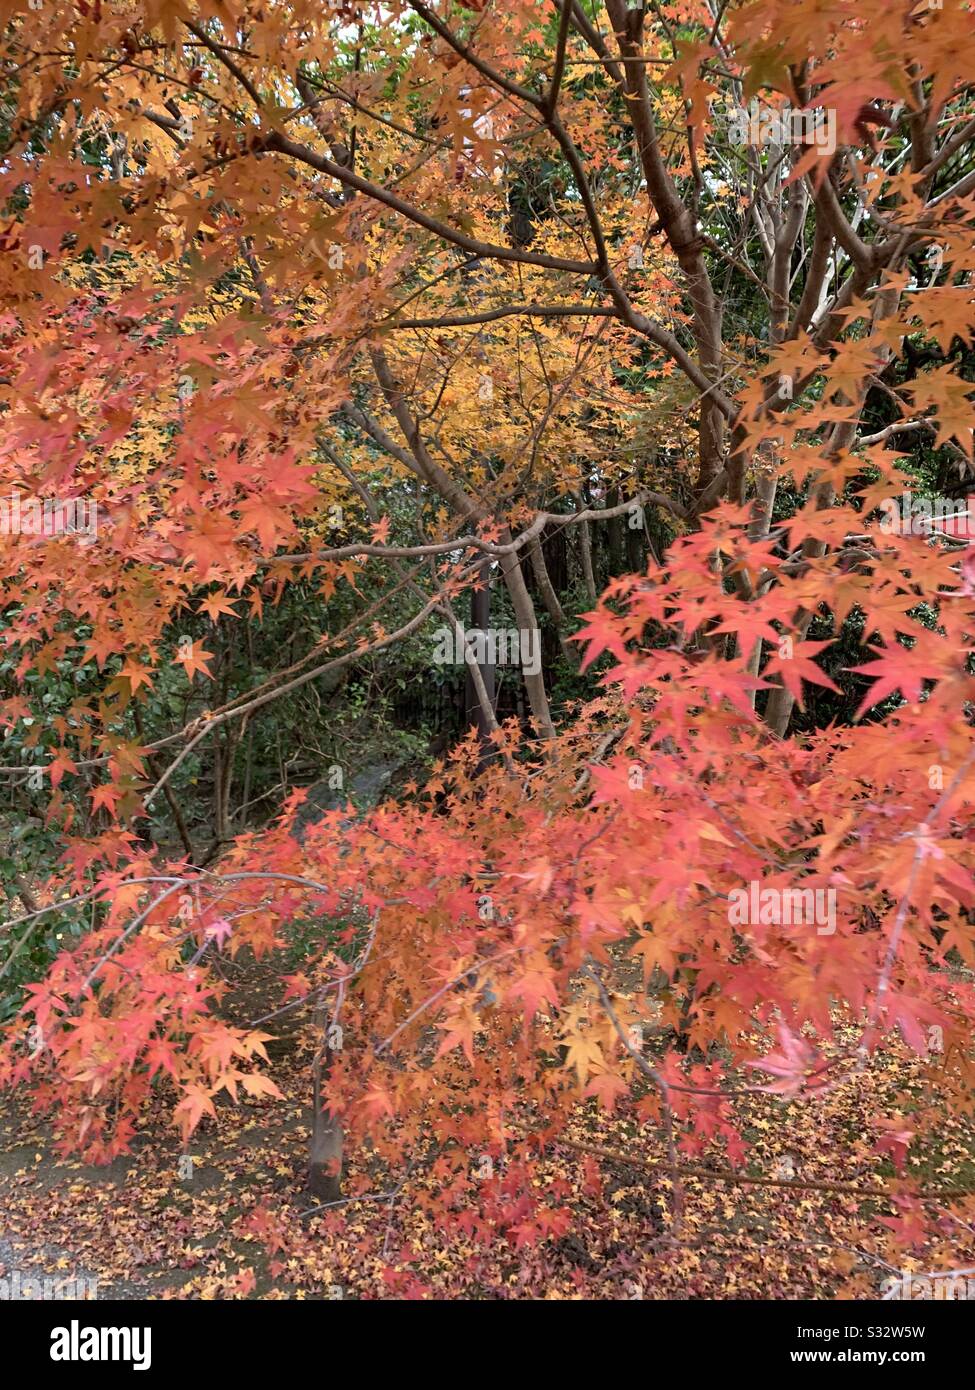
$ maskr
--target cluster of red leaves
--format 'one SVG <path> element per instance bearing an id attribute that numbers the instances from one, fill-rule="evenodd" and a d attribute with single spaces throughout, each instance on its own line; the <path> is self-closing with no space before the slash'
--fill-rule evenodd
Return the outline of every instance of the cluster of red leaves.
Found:
<path id="1" fill-rule="evenodd" d="M 38 1105 L 52 1110 L 64 1142 L 104 1158 L 125 1148 L 155 1077 L 171 1088 L 186 1137 L 220 1092 L 274 1093 L 254 1067 L 266 1034 L 230 1027 L 212 1014 L 220 989 L 209 962 L 222 950 L 277 951 L 295 925 L 318 927 L 318 947 L 282 1002 L 312 1008 L 342 1032 L 328 1082 L 328 1103 L 346 1128 L 391 1160 L 429 1144 L 500 1158 L 512 1136 L 558 1134 L 585 1096 L 609 1110 L 633 1094 L 641 1120 L 659 1122 L 665 1095 L 683 1149 L 692 1155 L 717 1137 L 735 1162 L 747 1152 L 727 1101 L 735 1090 L 763 1088 L 798 1097 L 835 1086 L 895 1029 L 920 1056 L 949 1057 L 960 1094 L 971 1077 L 966 1044 L 975 1007 L 968 971 L 950 968 L 949 956 L 972 968 L 972 847 L 968 831 L 975 780 L 972 728 L 960 714 L 975 697 L 970 661 L 975 615 L 946 554 L 919 538 L 895 539 L 873 528 L 868 558 L 852 572 L 841 563 L 843 533 L 864 530 L 863 514 L 843 508 L 801 513 L 788 524 L 792 540 L 829 525 L 834 549 L 799 572 L 788 573 L 771 544 L 749 540 L 745 514 L 724 506 L 673 547 L 667 566 L 617 582 L 584 630 L 590 656 L 612 650 L 614 696 L 591 706 L 546 761 L 471 777 L 470 748 L 416 804 L 386 805 L 359 822 L 335 811 L 297 833 L 298 792 L 269 832 L 243 835 L 209 876 L 174 865 L 151 881 L 144 862 L 99 878 L 98 896 L 112 901 L 106 925 L 61 957 L 31 996 L 4 1049 L 3 1079 L 32 1082 Z M 865 710 L 898 689 L 906 698 L 882 720 L 786 741 L 775 738 L 752 708 L 748 657 L 758 636 L 777 643 L 812 596 L 842 615 L 858 605 L 876 652 Z M 805 922 L 729 923 L 729 894 L 750 885 L 836 891 L 833 931 Z M 615 750 L 591 769 L 592 791 L 578 792 L 579 758 L 619 718 Z M 726 577 L 773 569 L 781 581 L 745 604 Z M 827 680 L 811 657 L 829 643 L 797 643 L 795 659 L 805 679 Z M 823 1060 L 823 1045 L 835 1040 L 837 1007 L 857 1036 Z M 937 624 L 925 623 L 920 598 L 941 590 Z M 689 1064 L 677 1040 L 706 1056 L 708 1066 Z M 704 634 L 695 645 L 663 639 L 680 631 Z M 652 1068 L 643 1053 L 650 1036 L 658 1039 Z"/>

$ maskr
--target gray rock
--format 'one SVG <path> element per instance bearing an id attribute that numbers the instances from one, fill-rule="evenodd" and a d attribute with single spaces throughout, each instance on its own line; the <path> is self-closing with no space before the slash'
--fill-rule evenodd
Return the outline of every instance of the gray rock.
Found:
<path id="1" fill-rule="evenodd" d="M 361 815 L 376 806 L 382 798 L 393 777 L 402 764 L 395 761 L 383 761 L 367 765 L 358 771 L 343 789 L 331 787 L 327 779 L 313 784 L 309 789 L 307 799 L 300 810 L 296 821 L 299 841 L 307 827 L 318 822 L 326 812 L 345 808 L 350 801 Z"/>

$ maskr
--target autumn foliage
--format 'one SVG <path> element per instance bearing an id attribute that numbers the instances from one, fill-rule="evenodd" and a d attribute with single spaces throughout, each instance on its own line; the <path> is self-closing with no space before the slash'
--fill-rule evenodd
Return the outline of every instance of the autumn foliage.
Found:
<path id="1" fill-rule="evenodd" d="M 94 501 L 97 536 L 6 534 L 0 541 L 5 728 L 22 756 L 5 770 L 12 785 L 43 769 L 33 793 L 59 852 L 11 916 L 7 949 L 51 912 L 85 923 L 21 988 L 4 1033 L 0 1079 L 49 1116 L 62 1149 L 103 1161 L 127 1150 L 160 1095 L 186 1147 L 224 1099 L 280 1097 L 267 1047 L 283 1017 L 301 1017 L 328 1122 L 390 1170 L 435 1164 L 445 1214 L 465 1195 L 468 1236 L 512 1228 L 517 1249 L 565 1234 L 568 1207 L 487 1179 L 569 1143 L 586 1113 L 625 1118 L 635 1154 L 657 1162 L 669 1231 L 680 1239 L 686 1172 L 747 1170 L 753 1141 L 735 1101 L 766 1095 L 818 1106 L 893 1046 L 917 1055 L 901 1104 L 861 1115 L 874 1168 L 888 1185 L 890 1237 L 904 1256 L 948 1219 L 916 1162 L 946 1113 L 971 1118 L 975 881 L 975 551 L 964 537 L 889 522 L 904 493 L 962 495 L 975 468 L 971 407 L 975 201 L 972 13 L 966 4 L 775 0 L 725 6 L 525 3 L 348 5 L 140 0 L 124 5 L 4 6 L 0 247 L 0 494 Z M 547 670 L 524 675 L 524 718 L 483 717 L 423 781 L 358 817 L 346 806 L 308 819 L 305 790 L 289 788 L 259 823 L 238 823 L 207 860 L 148 841 L 145 817 L 171 815 L 185 760 L 227 748 L 282 697 L 455 618 L 488 572 L 519 630 L 545 623 L 586 696 L 557 700 Z M 220 689 L 212 668 L 221 635 L 259 626 L 292 592 L 313 593 L 326 619 L 308 652 L 241 690 Z M 836 142 L 736 146 L 726 111 L 755 101 L 828 119 Z M 280 987 L 261 1018 L 229 1020 L 222 962 L 252 957 L 271 966 Z M 601 529 L 636 517 L 651 543 L 596 594 L 591 550 Z M 571 536 L 580 569 L 572 603 L 545 571 L 552 532 Z M 176 679 L 188 702 L 165 723 L 150 698 Z M 46 676 L 82 672 L 72 698 L 44 703 Z M 789 893 L 831 909 L 816 921 L 775 908 Z M 346 626 L 328 618 L 337 593 L 359 607 Z"/>

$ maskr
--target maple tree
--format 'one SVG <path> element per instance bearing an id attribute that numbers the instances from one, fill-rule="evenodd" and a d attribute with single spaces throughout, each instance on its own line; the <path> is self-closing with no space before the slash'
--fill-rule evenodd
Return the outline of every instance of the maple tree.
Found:
<path id="1" fill-rule="evenodd" d="M 949 1249 L 948 1184 L 915 1182 L 908 1164 L 949 1114 L 971 1118 L 975 569 L 965 537 L 890 527 L 890 503 L 908 490 L 961 492 L 975 467 L 971 407 L 975 198 L 972 11 L 963 3 L 673 3 L 341 4 L 46 1 L 35 10 L 4 6 L 0 491 L 96 504 L 98 535 L 7 534 L 0 548 L 10 784 L 31 784 L 59 854 L 9 923 L 7 971 L 41 922 L 70 921 L 72 940 L 21 983 L 6 1032 L 0 1077 L 49 1115 L 62 1149 L 105 1161 L 125 1151 L 160 1093 L 187 1147 L 227 1098 L 281 1098 L 266 1049 L 282 1017 L 305 1019 L 315 1099 L 312 1162 L 320 1197 L 337 1202 L 369 1190 L 365 1174 L 339 1188 L 338 1167 L 358 1146 L 391 1167 L 423 1163 L 437 1177 L 437 1218 L 475 1238 L 502 1229 L 519 1251 L 565 1234 L 570 1215 L 519 1179 L 594 1112 L 627 1119 L 636 1157 L 653 1151 L 670 1235 L 683 1239 L 688 1176 L 745 1173 L 753 1144 L 738 1105 L 760 1096 L 824 1107 L 889 1048 L 914 1053 L 901 1098 L 862 1116 L 874 1170 L 886 1156 L 892 1250 Z M 498 719 L 484 657 L 467 660 L 478 728 L 420 785 L 358 817 L 345 806 L 305 820 L 305 790 L 288 788 L 266 824 L 233 823 L 229 805 L 241 733 L 291 697 L 448 622 L 471 596 L 487 628 L 489 599 L 520 634 L 546 627 L 574 698 L 554 692 L 551 661 L 524 666 L 525 718 Z M 292 602 L 322 619 L 305 652 L 231 689 L 231 652 Z M 218 765 L 213 857 L 196 855 L 173 787 L 208 749 Z M 250 1021 L 227 1018 L 222 961 L 273 961 L 279 995 Z M 183 849 L 153 846 L 138 828 L 164 802 Z M 737 140 L 728 121 L 759 101 L 767 126 Z M 831 906 L 827 921 L 777 909 L 785 896 Z M 788 136 L 784 113 L 805 116 L 801 139 Z"/>

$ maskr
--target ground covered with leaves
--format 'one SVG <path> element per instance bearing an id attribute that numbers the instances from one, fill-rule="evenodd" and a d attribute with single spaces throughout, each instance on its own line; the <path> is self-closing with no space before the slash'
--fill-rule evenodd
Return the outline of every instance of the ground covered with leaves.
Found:
<path id="1" fill-rule="evenodd" d="M 975 1125 L 945 1114 L 936 1150 L 916 1151 L 911 1139 L 911 1099 L 937 1104 L 936 1080 L 907 1052 L 887 1050 L 826 1094 L 793 1100 L 751 1093 L 734 1101 L 735 1113 L 752 1145 L 748 1164 L 729 1181 L 727 1156 L 715 1143 L 688 1157 L 677 1180 L 683 1211 L 675 1218 L 675 1186 L 657 1135 L 634 1119 L 609 1119 L 595 1107 L 581 1109 L 569 1139 L 531 1156 L 514 1144 L 508 1163 L 429 1148 L 397 1174 L 363 1151 L 351 1155 L 345 1188 L 361 1197 L 324 1210 L 305 1189 L 308 1131 L 308 1067 L 296 1053 L 278 1070 L 285 1101 L 250 1099 L 220 1108 L 195 1134 L 188 1164 L 161 1105 L 128 1157 L 101 1169 L 55 1156 L 43 1124 L 8 1106 L 0 1136 L 0 1276 L 98 1279 L 98 1298 L 275 1299 L 778 1299 L 880 1298 L 898 1273 L 962 1269 L 975 1265 Z M 863 1120 L 882 1113 L 888 1153 L 881 1155 Z M 947 1193 L 942 1199 L 898 1194 Z"/>

